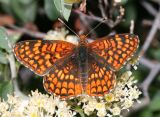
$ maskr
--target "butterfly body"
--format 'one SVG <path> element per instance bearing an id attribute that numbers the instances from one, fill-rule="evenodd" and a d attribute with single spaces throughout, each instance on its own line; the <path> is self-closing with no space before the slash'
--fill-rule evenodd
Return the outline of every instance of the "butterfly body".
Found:
<path id="1" fill-rule="evenodd" d="M 43 80 L 43 84 L 46 91 L 57 96 L 60 96 L 61 99 L 66 99 L 78 96 L 84 93 L 90 96 L 99 96 L 101 97 L 110 92 L 114 88 L 116 81 L 115 71 L 119 70 L 126 62 L 136 51 L 138 47 L 139 41 L 138 36 L 131 34 L 121 34 L 117 35 L 101 38 L 94 41 L 90 43 L 87 42 L 87 38 L 84 35 L 80 36 L 80 40 L 78 45 L 73 44 L 65 41 L 57 40 L 34 40 L 19 42 L 14 46 L 13 50 L 17 59 L 23 64 L 39 75 L 44 76 Z"/>

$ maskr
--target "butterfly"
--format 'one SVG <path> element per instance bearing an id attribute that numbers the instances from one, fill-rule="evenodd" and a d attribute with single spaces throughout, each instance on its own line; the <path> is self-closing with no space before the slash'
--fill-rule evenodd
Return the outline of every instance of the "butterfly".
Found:
<path id="1" fill-rule="evenodd" d="M 116 34 L 116 35 L 100 38 L 94 41 L 89 43 L 87 38 L 82 34 L 80 37 L 79 43 L 76 45 L 72 43 L 66 41 L 58 40 L 31 40 L 23 41 L 18 43 L 14 46 L 13 50 L 17 59 L 23 64 L 37 74 L 44 77 L 43 80 L 43 85 L 46 91 L 51 94 L 58 96 L 62 99 L 68 99 L 79 96 L 85 94 L 91 96 L 103 97 L 104 95 L 109 93 L 115 86 L 116 82 L 116 77 L 115 72 L 119 70 L 131 57 L 135 53 L 137 49 L 139 44 L 139 40 L 137 35 L 132 34 Z"/>

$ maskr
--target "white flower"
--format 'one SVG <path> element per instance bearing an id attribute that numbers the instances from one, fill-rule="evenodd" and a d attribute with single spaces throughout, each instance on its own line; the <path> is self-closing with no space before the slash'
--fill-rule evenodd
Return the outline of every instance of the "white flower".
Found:
<path id="1" fill-rule="evenodd" d="M 65 28 L 61 28 L 61 30 L 60 31 L 56 31 L 52 30 L 48 31 L 46 36 L 43 38 L 46 40 L 65 40 L 66 33 L 67 35 L 68 33 L 67 29 L 66 31 Z"/>
<path id="2" fill-rule="evenodd" d="M 107 116 L 109 117 L 118 115 L 119 116 L 121 115 L 120 114 L 123 109 L 127 109 L 127 110 L 133 105 L 134 101 L 138 101 L 139 96 L 141 93 L 138 88 L 135 84 L 137 81 L 130 75 L 133 74 L 129 71 L 130 72 L 126 72 L 123 74 L 118 78 L 117 77 L 117 82 L 116 86 L 114 90 L 108 94 L 106 94 L 104 98 L 100 98 L 98 99 L 90 96 L 84 95 L 82 97 L 78 98 L 76 102 L 74 102 L 74 106 L 66 101 L 62 101 L 59 97 L 55 97 L 54 95 L 48 96 L 50 95 L 41 94 L 38 90 L 34 91 L 33 90 L 29 96 L 28 100 L 13 96 L 9 95 L 8 96 L 8 100 L 6 101 L 0 101 L 0 116 L 3 117 L 53 117 L 53 115 L 57 117 L 72 117 L 76 115 L 76 111 L 73 111 L 77 106 L 82 108 L 82 112 L 88 116 L 92 114 L 96 111 L 96 115 L 99 117 L 103 117 Z"/>
<path id="3" fill-rule="evenodd" d="M 114 0 L 115 3 L 120 3 L 122 1 L 120 0 Z"/>
<path id="4" fill-rule="evenodd" d="M 133 104 L 133 100 L 127 99 L 127 97 L 124 101 L 124 103 L 122 105 L 123 108 L 121 109 L 126 109 L 130 108 Z"/>
<path id="5" fill-rule="evenodd" d="M 101 102 L 102 103 L 96 103 L 97 116 L 100 117 L 105 117 L 105 116 L 107 113 L 105 107 L 105 103 Z"/>
<path id="6" fill-rule="evenodd" d="M 6 112 L 9 108 L 9 105 L 8 104 L 4 102 L 0 102 L 0 112 L 2 113 Z"/>
<path id="7" fill-rule="evenodd" d="M 17 102 L 18 104 L 18 97 L 13 97 L 12 95 L 8 95 L 7 93 L 7 98 L 8 98 L 7 102 L 12 105 L 16 104 Z"/>
<path id="8" fill-rule="evenodd" d="M 113 93 L 108 93 L 110 94 L 105 95 L 105 100 L 108 102 L 112 102 L 116 99 L 115 98 Z"/>
<path id="9" fill-rule="evenodd" d="M 113 115 L 120 115 L 121 109 L 117 106 L 113 108 L 109 111 L 111 111 Z"/>

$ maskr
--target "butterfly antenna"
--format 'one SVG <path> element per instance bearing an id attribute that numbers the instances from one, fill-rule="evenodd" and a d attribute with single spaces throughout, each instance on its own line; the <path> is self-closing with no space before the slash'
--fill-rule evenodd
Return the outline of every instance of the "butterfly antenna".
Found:
<path id="1" fill-rule="evenodd" d="M 78 34 L 74 31 L 63 21 L 59 18 L 57 19 L 62 23 L 72 32 L 79 38 L 80 38 Z"/>
<path id="2" fill-rule="evenodd" d="M 87 37 L 91 32 L 97 28 L 103 23 L 107 20 L 109 20 L 107 18 L 103 18 L 103 20 L 92 29 L 90 30 L 88 34 L 84 35 Z"/>

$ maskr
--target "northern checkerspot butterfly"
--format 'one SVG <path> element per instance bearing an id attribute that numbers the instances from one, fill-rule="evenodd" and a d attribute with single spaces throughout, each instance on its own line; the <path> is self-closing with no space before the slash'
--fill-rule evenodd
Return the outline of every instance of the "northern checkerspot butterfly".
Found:
<path id="1" fill-rule="evenodd" d="M 85 36 L 80 36 L 80 40 L 78 45 L 73 44 L 69 42 L 60 40 L 32 40 L 24 41 L 17 43 L 14 47 L 14 51 L 15 55 L 18 60 L 37 74 L 41 76 L 44 76 L 43 80 L 43 84 L 46 91 L 57 96 L 60 96 L 61 99 L 66 99 L 77 96 L 82 94 L 86 94 L 90 96 L 97 96 L 101 97 L 110 92 L 114 88 L 116 81 L 116 77 L 115 72 L 119 70 L 126 62 L 136 51 L 138 47 L 139 41 L 138 37 L 133 34 L 115 34 L 117 35 L 106 37 L 100 38 L 90 43 L 87 40 Z"/>

